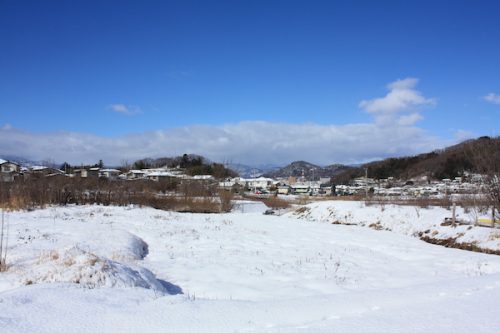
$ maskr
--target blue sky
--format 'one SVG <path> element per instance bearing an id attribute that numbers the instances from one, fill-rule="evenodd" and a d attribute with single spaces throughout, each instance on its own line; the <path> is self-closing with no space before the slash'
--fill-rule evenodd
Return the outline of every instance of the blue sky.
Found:
<path id="1" fill-rule="evenodd" d="M 496 1 L 35 1 L 0 1 L 0 153 L 78 162 L 87 162 L 100 158 L 111 163 L 149 156 L 167 156 L 185 152 L 198 153 L 214 159 L 252 164 L 267 163 L 283 164 L 296 159 L 306 159 L 323 164 L 339 162 L 353 163 L 395 155 L 413 154 L 449 144 L 464 138 L 499 134 L 500 114 L 500 3 Z"/>

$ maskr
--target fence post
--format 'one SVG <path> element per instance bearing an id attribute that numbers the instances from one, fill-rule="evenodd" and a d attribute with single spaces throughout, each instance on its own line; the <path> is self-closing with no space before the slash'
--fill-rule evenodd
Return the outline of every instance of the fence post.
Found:
<path id="1" fill-rule="evenodd" d="M 491 216 L 492 222 L 492 228 L 495 228 L 495 207 L 493 204 L 492 209 L 492 218 Z"/>
<path id="2" fill-rule="evenodd" d="M 455 227 L 456 225 L 456 204 L 457 203 L 453 202 L 452 209 L 452 226 Z"/>
<path id="3" fill-rule="evenodd" d="M 4 269 L 3 250 L 4 244 L 3 246 L 4 232 L 4 211 L 2 208 L 1 214 L 0 239 L 0 271 L 1 273 Z"/>

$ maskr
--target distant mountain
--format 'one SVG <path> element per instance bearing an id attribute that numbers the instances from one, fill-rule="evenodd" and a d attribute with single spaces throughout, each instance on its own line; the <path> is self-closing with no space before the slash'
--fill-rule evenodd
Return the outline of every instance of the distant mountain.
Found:
<path id="1" fill-rule="evenodd" d="M 47 162 L 35 161 L 17 156 L 9 155 L 0 155 L 0 158 L 9 161 L 14 162 L 22 166 L 28 167 L 30 166 L 39 165 L 43 165 L 47 164 Z"/>
<path id="2" fill-rule="evenodd" d="M 347 183 L 354 178 L 364 176 L 366 168 L 369 178 L 381 179 L 391 177 L 407 180 L 425 177 L 432 179 L 439 179 L 452 178 L 463 175 L 465 171 L 483 173 L 485 169 L 491 170 L 500 168 L 500 137 L 481 137 L 481 138 L 470 140 L 439 150 L 414 156 L 395 158 L 390 158 L 379 161 L 370 162 L 357 167 L 353 167 L 338 174 L 333 178 L 334 183 L 341 184 Z"/>
<path id="3" fill-rule="evenodd" d="M 254 166 L 245 165 L 243 164 L 233 163 L 226 166 L 236 172 L 240 177 L 247 178 L 254 178 L 259 177 L 266 173 L 279 169 L 280 167 L 275 165 L 269 164 L 260 165 Z"/>
<path id="4" fill-rule="evenodd" d="M 308 180 L 317 180 L 320 178 L 330 178 L 339 173 L 351 168 L 347 166 L 339 164 L 335 164 L 324 167 L 319 166 L 305 161 L 296 161 L 284 167 L 277 170 L 265 173 L 264 176 L 272 178 L 300 177 L 304 177 Z"/>

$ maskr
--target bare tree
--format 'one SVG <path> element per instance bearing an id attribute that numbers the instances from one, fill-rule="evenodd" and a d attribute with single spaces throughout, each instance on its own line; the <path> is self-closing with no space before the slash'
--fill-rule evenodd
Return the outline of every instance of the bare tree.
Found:
<path id="1" fill-rule="evenodd" d="M 495 221 L 500 210 L 500 137 L 491 138 L 489 137 L 483 137 L 469 144 L 467 151 L 471 158 L 476 172 L 481 174 L 484 193 L 487 199 L 488 204 L 492 210 L 492 227 L 495 227 Z"/>

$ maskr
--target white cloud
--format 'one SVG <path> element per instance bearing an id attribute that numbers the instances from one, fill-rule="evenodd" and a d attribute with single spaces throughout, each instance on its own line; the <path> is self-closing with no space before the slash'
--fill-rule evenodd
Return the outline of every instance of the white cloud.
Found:
<path id="1" fill-rule="evenodd" d="M 126 115 L 134 115 L 142 113 L 142 111 L 139 107 L 135 106 L 128 106 L 124 104 L 116 103 L 118 104 L 113 104 L 108 107 L 108 109 L 114 112 L 119 113 Z"/>
<path id="2" fill-rule="evenodd" d="M 377 123 L 383 125 L 398 123 L 406 124 L 410 125 L 423 118 L 420 114 L 418 108 L 424 106 L 435 106 L 436 100 L 432 98 L 425 98 L 415 87 L 419 80 L 415 78 L 405 78 L 407 79 L 398 80 L 387 85 L 389 91 L 386 96 L 369 100 L 364 100 L 359 103 L 359 107 L 369 113 L 373 114 Z"/>
<path id="3" fill-rule="evenodd" d="M 454 136 L 457 141 L 460 142 L 470 139 L 474 138 L 475 136 L 475 134 L 473 132 L 465 130 L 459 129 L 454 131 Z"/>
<path id="4" fill-rule="evenodd" d="M 490 93 L 482 98 L 484 99 L 484 100 L 493 104 L 500 104 L 500 95 L 494 93 Z"/>
<path id="5" fill-rule="evenodd" d="M 13 128 L 11 124 L 7 123 L 5 124 L 0 128 L 4 130 L 9 130 Z"/>
<path id="6" fill-rule="evenodd" d="M 408 115 L 403 115 L 399 117 L 398 122 L 399 125 L 405 126 L 409 126 L 413 125 L 419 121 L 423 119 L 423 117 L 418 113 L 412 113 Z"/>
<path id="7" fill-rule="evenodd" d="M 33 133 L 10 127 L 0 127 L 0 151 L 6 155 L 17 155 L 38 160 L 50 158 L 60 162 L 66 161 L 74 164 L 87 163 L 94 163 L 100 159 L 110 165 L 116 165 L 125 160 L 132 161 L 146 157 L 176 156 L 185 153 L 197 153 L 213 160 L 256 165 L 266 163 L 285 164 L 295 160 L 304 160 L 324 165 L 334 163 L 358 163 L 392 156 L 411 155 L 443 147 L 446 143 L 414 125 L 422 118 L 417 107 L 436 104 L 434 100 L 425 97 L 415 89 L 417 79 L 409 78 L 388 84 L 389 93 L 384 97 L 362 101 L 359 106 L 374 116 L 372 122 L 341 125 L 328 124 L 324 125 L 311 123 L 301 124 L 280 123 L 261 121 L 249 121 L 220 125 L 197 125 L 132 134 L 116 138 L 72 132 Z M 134 108 L 121 104 L 115 104 L 110 107 L 113 111 L 126 114 L 134 112 Z"/>
<path id="8" fill-rule="evenodd" d="M 310 124 L 291 124 L 253 121 L 217 126 L 190 126 L 166 130 L 161 130 L 113 138 L 73 132 L 57 132 L 42 134 L 37 134 L 15 129 L 0 129 L 0 151 L 7 155 L 18 155 L 22 151 L 24 156 L 39 160 L 50 158 L 60 162 L 65 161 L 72 163 L 94 163 L 100 159 L 109 164 L 118 164 L 125 159 L 131 161 L 145 157 L 173 156 L 188 153 L 196 153 L 217 161 L 239 162 L 254 165 L 264 163 L 282 164 L 301 159 L 322 164 L 339 163 L 354 163 L 397 155 L 415 154 L 441 147 L 442 143 L 437 139 L 429 136 L 423 129 L 406 126 L 382 127 L 375 124 L 354 124 L 341 126 Z"/>

